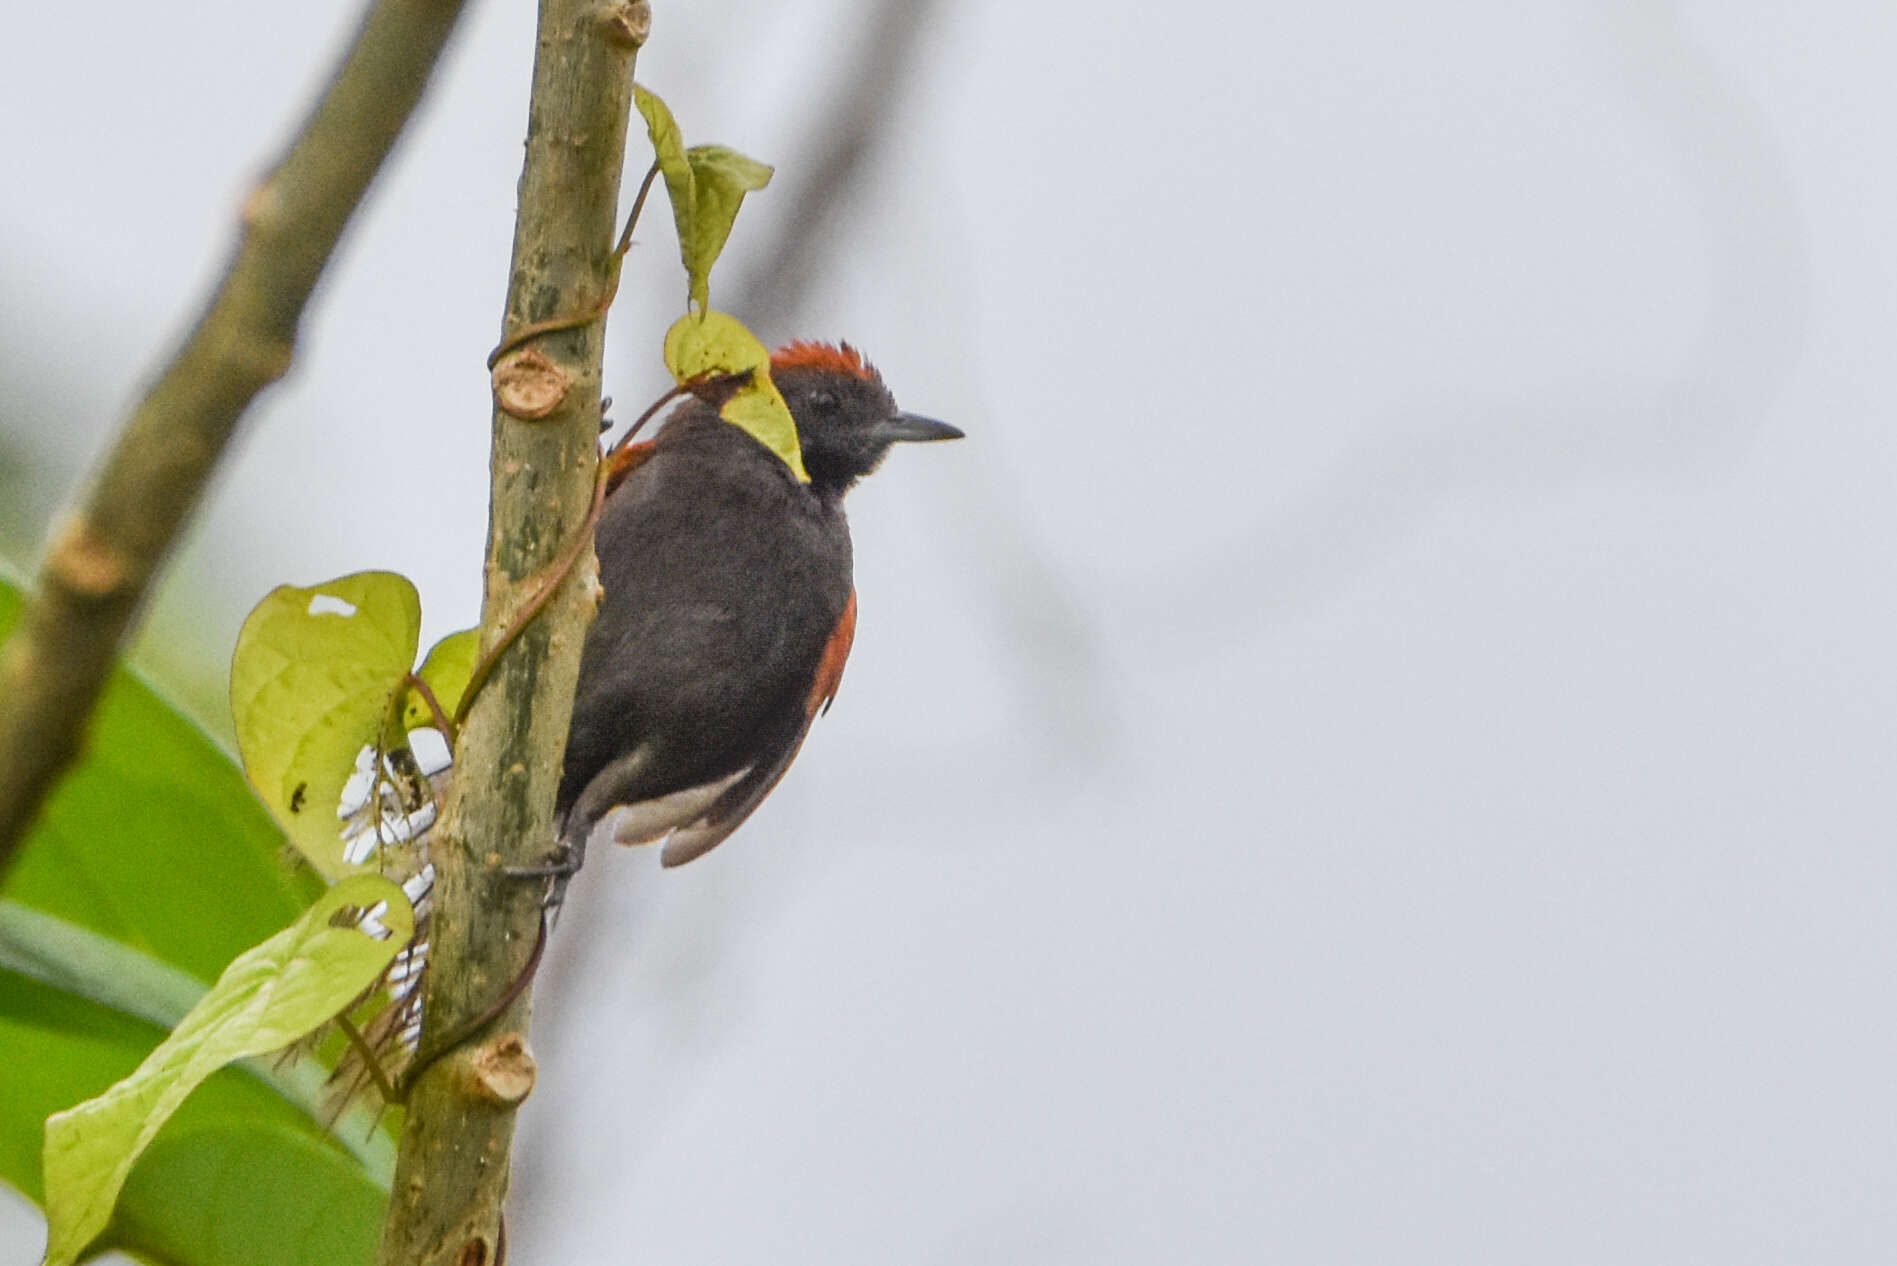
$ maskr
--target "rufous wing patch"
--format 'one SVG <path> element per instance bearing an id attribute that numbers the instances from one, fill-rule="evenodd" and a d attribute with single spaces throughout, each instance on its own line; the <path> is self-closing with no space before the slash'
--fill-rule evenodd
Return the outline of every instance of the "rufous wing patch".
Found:
<path id="1" fill-rule="evenodd" d="M 607 465 L 606 490 L 609 495 L 625 478 L 653 455 L 656 441 L 645 441 L 625 445 L 610 452 L 604 459 Z"/>
<path id="2" fill-rule="evenodd" d="M 853 588 L 843 612 L 826 644 L 806 707 L 807 715 L 813 716 L 827 711 L 837 692 L 853 642 L 857 613 L 857 597 Z"/>
<path id="3" fill-rule="evenodd" d="M 857 607 L 854 589 L 825 646 L 806 705 L 806 724 L 784 745 L 768 765 L 762 762 L 747 769 L 699 821 L 682 826 L 667 837 L 661 863 L 668 868 L 685 864 L 711 850 L 730 835 L 746 820 L 784 775 L 799 750 L 817 713 L 826 709 L 835 696 L 853 640 Z"/>

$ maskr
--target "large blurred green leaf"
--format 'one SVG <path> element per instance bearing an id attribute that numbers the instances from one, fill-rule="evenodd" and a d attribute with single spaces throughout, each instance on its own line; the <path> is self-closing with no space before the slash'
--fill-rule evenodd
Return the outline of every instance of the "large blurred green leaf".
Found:
<path id="1" fill-rule="evenodd" d="M 170 1261 L 216 1266 L 365 1266 L 374 1261 L 387 1200 L 386 1191 L 364 1180 L 360 1171 L 331 1147 L 298 1130 L 273 1122 L 229 1119 L 210 1126 L 167 1130 L 130 1177 L 119 1206 L 125 1244 Z M 163 1211 L 155 1220 L 147 1220 L 152 1209 Z"/>
<path id="2" fill-rule="evenodd" d="M 100 1248 L 115 1247 L 193 1266 L 259 1266 L 273 1262 L 363 1266 L 372 1261 L 386 1193 L 361 1164 L 288 1101 L 245 1072 L 231 1067 L 215 1075 L 185 1102 L 133 1170 Z M 36 1201 L 41 1201 L 41 1145 L 44 1117 L 119 1080 L 166 1035 L 162 1028 L 0 970 L 0 1059 L 7 1071 L 0 1099 L 0 1177 Z M 205 1235 L 209 1222 L 221 1230 Z"/>
<path id="3" fill-rule="evenodd" d="M 341 881 L 288 928 L 237 957 L 211 989 L 132 1073 L 91 1099 L 51 1115 L 46 1121 L 43 1194 L 49 1222 L 48 1266 L 70 1266 L 106 1226 L 130 1168 L 194 1089 L 230 1062 L 286 1047 L 320 1026 L 371 985 L 413 933 L 413 915 L 400 887 L 379 875 L 362 874 Z M 351 908 L 368 911 L 381 925 L 375 936 L 345 916 Z"/>
<path id="4" fill-rule="evenodd" d="M 140 949 L 203 980 L 213 980 L 237 953 L 282 928 L 322 892 L 320 878 L 291 866 L 281 836 L 229 756 L 135 675 L 116 671 L 94 720 L 85 754 L 50 799 L 0 890 L 3 895 Z M 0 577 L 0 640 L 11 631 L 21 602 L 16 588 Z"/>
<path id="5" fill-rule="evenodd" d="M 294 864 L 281 836 L 230 757 L 134 674 L 115 672 L 91 728 L 86 753 L 52 796 L 5 881 L 4 896 L 105 937 L 183 979 L 213 980 L 235 955 L 288 924 L 325 890 L 320 878 Z M 366 1263 L 372 1259 L 387 1179 L 325 1134 L 307 1111 L 248 1072 L 226 1068 L 191 1096 L 135 1167 L 102 1243 L 175 1262 L 222 1266 L 267 1262 Z M 179 1000 L 136 973 L 126 973 L 133 996 L 103 1003 L 12 970 L 0 973 L 0 1179 L 39 1200 L 43 1119 L 99 1092 L 131 1071 L 165 1034 L 141 1015 L 164 1016 Z M 0 575 L 0 641 L 18 622 L 20 591 Z M 274 1068 L 274 1080 L 302 1082 L 301 1103 L 311 1104 L 320 1068 Z M 33 947 L 58 961 L 64 948 L 49 941 Z M 230 1233 L 206 1237 L 207 1218 Z"/>

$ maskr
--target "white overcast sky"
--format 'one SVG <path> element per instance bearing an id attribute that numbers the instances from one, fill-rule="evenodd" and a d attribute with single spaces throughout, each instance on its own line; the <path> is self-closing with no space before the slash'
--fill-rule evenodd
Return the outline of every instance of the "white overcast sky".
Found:
<path id="1" fill-rule="evenodd" d="M 1897 1242 L 1897 565 L 1897 105 L 1891 4 L 1630 0 L 1292 5 L 972 2 L 943 6 L 840 236 L 846 246 L 790 334 L 861 342 L 907 406 L 963 425 L 964 443 L 901 453 L 853 498 L 862 620 L 845 688 L 780 792 L 729 845 L 675 875 L 627 851 L 592 860 L 546 967 L 511 1232 L 521 1262 L 862 1263 L 1887 1263 Z M 273 583 L 393 566 L 419 582 L 432 635 L 473 621 L 486 504 L 487 350 L 498 332 L 532 40 L 530 4 L 483 0 L 311 312 L 301 365 L 255 414 L 157 614 L 160 672 L 181 636 L 218 661 L 246 607 Z M 42 516 L 174 338 L 223 257 L 233 206 L 323 76 L 352 4 L 16 5 L 0 102 L 13 127 L 0 194 L 0 343 L 13 380 L 0 437 L 39 469 Z M 787 190 L 864 21 L 854 3 L 656 4 L 640 78 L 667 97 L 686 131 L 777 162 Z M 683 298 L 668 222 L 650 215 L 612 323 L 607 389 L 634 410 L 664 385 L 656 338 Z M 25 1261 L 40 1243 L 37 1214 L 0 1192 L 0 1257 Z M 774 225 L 770 190 L 739 218 L 730 272 Z"/>

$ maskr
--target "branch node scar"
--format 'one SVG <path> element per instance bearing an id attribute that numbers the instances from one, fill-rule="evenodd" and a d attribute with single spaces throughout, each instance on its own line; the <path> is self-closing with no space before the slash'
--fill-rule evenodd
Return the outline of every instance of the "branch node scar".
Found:
<path id="1" fill-rule="evenodd" d="M 522 1036 L 517 1033 L 508 1033 L 475 1051 L 468 1062 L 469 1089 L 480 1098 L 504 1106 L 513 1106 L 523 1101 L 533 1090 L 537 1075 L 537 1065 Z"/>
<path id="2" fill-rule="evenodd" d="M 622 47 L 635 50 L 643 46 L 649 36 L 652 16 L 648 0 L 619 0 L 606 6 L 602 13 L 602 20 L 607 39 Z"/>
<path id="3" fill-rule="evenodd" d="M 75 593 L 89 599 L 100 600 L 110 598 L 127 587 L 132 579 L 131 568 L 121 552 L 99 536 L 88 519 L 77 514 L 67 518 L 56 533 L 48 554 L 49 569 Z"/>
<path id="4" fill-rule="evenodd" d="M 528 348 L 504 359 L 495 366 L 492 375 L 493 390 L 500 407 L 511 416 L 523 420 L 542 420 L 558 409 L 567 394 L 569 382 L 566 372 L 536 349 Z"/>

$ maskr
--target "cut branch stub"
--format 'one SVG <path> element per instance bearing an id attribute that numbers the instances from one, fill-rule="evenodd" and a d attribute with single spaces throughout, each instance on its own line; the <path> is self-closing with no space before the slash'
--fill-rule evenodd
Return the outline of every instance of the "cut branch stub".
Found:
<path id="1" fill-rule="evenodd" d="M 529 348 L 506 356 L 496 365 L 492 373 L 492 384 L 498 407 L 511 416 L 524 421 L 546 419 L 558 410 L 565 399 L 569 386 L 568 376 L 564 370 L 537 349 Z"/>
<path id="2" fill-rule="evenodd" d="M 652 16 L 650 5 L 644 0 L 620 0 L 608 6 L 602 17 L 607 38 L 622 47 L 636 50 L 643 46 L 650 33 Z"/>

